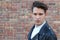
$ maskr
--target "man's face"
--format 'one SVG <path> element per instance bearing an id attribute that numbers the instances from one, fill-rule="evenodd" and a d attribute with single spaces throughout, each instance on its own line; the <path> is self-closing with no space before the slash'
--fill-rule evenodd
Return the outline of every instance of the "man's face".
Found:
<path id="1" fill-rule="evenodd" d="M 35 7 L 34 6 L 32 16 L 35 23 L 35 25 L 40 25 L 44 22 L 46 15 L 46 14 L 43 9 Z"/>

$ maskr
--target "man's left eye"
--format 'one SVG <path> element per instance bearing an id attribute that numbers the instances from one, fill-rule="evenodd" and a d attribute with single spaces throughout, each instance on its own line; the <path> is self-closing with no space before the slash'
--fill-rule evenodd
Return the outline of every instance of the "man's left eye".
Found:
<path id="1" fill-rule="evenodd" d="M 41 13 L 39 13 L 39 15 L 44 15 Z"/>

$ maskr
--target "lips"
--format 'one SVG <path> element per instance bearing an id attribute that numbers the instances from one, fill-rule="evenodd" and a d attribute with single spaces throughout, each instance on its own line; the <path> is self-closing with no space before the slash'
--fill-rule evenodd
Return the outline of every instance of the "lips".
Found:
<path id="1" fill-rule="evenodd" d="M 40 20 L 36 20 L 36 22 L 40 22 Z"/>

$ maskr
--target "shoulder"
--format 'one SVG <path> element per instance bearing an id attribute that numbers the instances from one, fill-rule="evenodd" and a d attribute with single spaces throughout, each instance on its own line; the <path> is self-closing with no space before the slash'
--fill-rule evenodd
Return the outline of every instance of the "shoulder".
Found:
<path id="1" fill-rule="evenodd" d="M 56 34 L 55 33 L 51 27 L 49 27 L 46 33 L 46 35 L 47 39 L 56 40 L 57 40 Z"/>
<path id="2" fill-rule="evenodd" d="M 55 34 L 53 30 L 47 22 L 46 25 L 44 29 L 46 33 L 51 34 Z"/>
<path id="3" fill-rule="evenodd" d="M 44 28 L 46 29 L 44 30 L 47 38 L 56 39 L 57 39 L 56 35 L 53 29 L 47 24 L 48 25 Z"/>

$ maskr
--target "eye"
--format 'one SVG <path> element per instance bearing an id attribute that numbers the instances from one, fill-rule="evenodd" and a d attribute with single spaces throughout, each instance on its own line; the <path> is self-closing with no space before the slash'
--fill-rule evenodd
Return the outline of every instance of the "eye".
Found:
<path id="1" fill-rule="evenodd" d="M 39 15 L 43 15 L 43 13 L 39 13 Z"/>
<path id="2" fill-rule="evenodd" d="M 37 15 L 37 13 L 34 13 L 34 15 Z"/>

